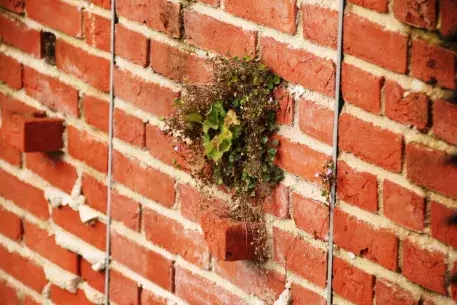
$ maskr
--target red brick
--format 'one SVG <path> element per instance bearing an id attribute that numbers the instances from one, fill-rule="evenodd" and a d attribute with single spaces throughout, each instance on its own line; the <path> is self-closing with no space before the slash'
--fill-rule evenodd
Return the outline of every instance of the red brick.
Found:
<path id="1" fill-rule="evenodd" d="M 175 292 L 176 295 L 190 304 L 196 305 L 215 304 L 227 304 L 236 305 L 247 304 L 244 300 L 235 295 L 232 294 L 216 284 L 190 272 L 182 267 L 176 267 L 175 278 L 176 283 Z"/>
<path id="2" fill-rule="evenodd" d="M 0 38 L 4 44 L 10 45 L 22 51 L 30 54 L 37 58 L 41 58 L 41 35 L 39 31 L 30 28 L 23 23 L 17 20 L 12 19 L 3 15 L 0 15 Z"/>
<path id="3" fill-rule="evenodd" d="M 83 107 L 84 111 L 83 112 L 85 121 L 89 124 L 102 131 L 106 133 L 108 132 L 109 124 L 109 106 L 108 102 L 102 100 L 91 96 L 85 95 L 82 99 Z"/>
<path id="4" fill-rule="evenodd" d="M 214 18 L 188 10 L 184 10 L 184 22 L 185 34 L 184 36 L 187 42 L 198 47 L 216 52 L 223 55 L 236 56 L 241 57 L 248 55 L 252 57 L 255 56 L 256 50 L 256 32 L 248 31 L 230 24 L 222 22 Z"/>
<path id="5" fill-rule="evenodd" d="M 106 92 L 109 92 L 109 83 L 110 63 L 107 59 L 90 54 L 83 50 L 62 40 L 57 39 L 56 44 L 56 66 L 63 71 L 69 74 L 71 74 L 99 90 Z"/>
<path id="6" fill-rule="evenodd" d="M 296 284 L 292 284 L 291 289 L 292 304 L 297 305 L 307 305 L 311 304 L 316 305 L 325 305 L 326 301 L 323 297 L 316 293 L 303 287 Z"/>
<path id="7" fill-rule="evenodd" d="M 0 54 L 0 80 L 6 84 L 13 89 L 20 90 L 23 87 L 22 78 L 23 71 L 22 64 L 14 59 L 3 54 Z"/>
<path id="8" fill-rule="evenodd" d="M 178 254 L 186 260 L 203 268 L 207 269 L 209 266 L 209 256 L 208 249 L 205 243 L 203 235 L 196 231 L 187 229 L 181 224 L 172 219 L 162 215 L 153 210 L 143 207 L 142 216 L 146 238 L 155 244 L 174 254 Z"/>
<path id="9" fill-rule="evenodd" d="M 43 289 L 47 283 L 43 269 L 30 260 L 22 256 L 17 253 L 10 252 L 0 244 L 0 268 L 7 273 L 27 286 L 39 293 L 41 293 Z"/>
<path id="10" fill-rule="evenodd" d="M 0 0 L 0 6 L 17 13 L 22 13 L 24 10 L 25 3 L 24 5 L 24 0 Z"/>
<path id="11" fill-rule="evenodd" d="M 26 93 L 44 105 L 52 109 L 75 117 L 79 117 L 78 102 L 78 91 L 69 85 L 65 84 L 54 78 L 40 73 L 28 67 L 24 67 L 24 84 Z"/>
<path id="12" fill-rule="evenodd" d="M 287 125 L 291 126 L 293 124 L 295 109 L 295 102 L 294 98 L 286 89 L 282 88 L 277 88 L 273 93 L 275 98 L 279 103 L 279 108 L 276 114 L 276 122 L 279 124 Z"/>
<path id="13" fill-rule="evenodd" d="M 376 114 L 380 114 L 381 108 L 381 91 L 384 80 L 383 77 L 379 77 L 346 63 L 343 63 L 342 70 L 342 94 L 345 101 L 350 103 L 365 110 Z"/>
<path id="14" fill-rule="evenodd" d="M 436 202 L 431 202 L 431 222 L 432 236 L 437 239 L 445 243 L 450 245 L 455 248 L 457 248 L 457 226 L 452 226 L 448 224 L 448 220 L 457 212 L 457 209 L 452 209 L 445 206 L 441 204 Z"/>
<path id="15" fill-rule="evenodd" d="M 33 224 L 29 222 L 24 222 L 24 237 L 25 245 L 30 249 L 64 269 L 74 274 L 79 274 L 79 262 L 78 255 L 68 250 L 59 247 L 56 243 L 53 235 Z"/>
<path id="16" fill-rule="evenodd" d="M 133 242 L 116 232 L 112 231 L 111 234 L 111 247 L 112 256 L 115 260 L 155 283 L 163 288 L 171 291 L 173 284 L 173 268 L 172 261 L 160 255 Z"/>
<path id="17" fill-rule="evenodd" d="M 180 4 L 165 0 L 118 0 L 116 4 L 118 14 L 129 19 L 146 25 L 153 28 L 155 30 L 166 33 L 168 35 L 176 38 L 180 36 Z"/>
<path id="18" fill-rule="evenodd" d="M 260 41 L 262 50 L 261 59 L 267 66 L 271 67 L 272 71 L 287 80 L 301 85 L 307 88 L 333 97 L 334 93 L 335 73 L 335 66 L 332 61 L 317 56 L 300 49 L 294 49 L 284 43 L 280 43 L 272 38 L 266 37 L 262 37 Z M 296 60 L 300 57 L 300 61 Z"/>
<path id="19" fill-rule="evenodd" d="M 451 89 L 457 89 L 455 77 L 456 70 L 455 66 L 456 60 L 456 53 L 452 51 L 433 44 L 430 44 L 422 40 L 417 39 L 412 42 L 411 65 L 411 75 L 426 82 L 436 83 L 441 86 Z"/>
<path id="20" fill-rule="evenodd" d="M 273 228 L 274 246 L 274 259 L 288 270 L 293 272 L 317 285 L 324 288 L 326 285 L 327 259 L 327 255 L 325 251 L 319 249 L 298 237 L 294 237 L 291 233 L 285 232 L 275 227 Z"/>
<path id="21" fill-rule="evenodd" d="M 360 221 L 354 216 L 347 214 L 339 209 L 335 209 L 335 223 L 334 236 L 335 244 L 353 253 L 364 257 L 391 270 L 396 271 L 398 266 L 397 258 L 398 254 L 398 240 L 395 234 L 385 229 L 377 228 L 373 227 L 367 223 Z"/>
<path id="22" fill-rule="evenodd" d="M 95 5 L 100 6 L 106 9 L 110 9 L 111 7 L 111 0 L 89 0 L 89 2 L 94 4 Z"/>
<path id="23" fill-rule="evenodd" d="M 393 6 L 393 10 L 395 17 L 399 20 L 403 22 L 417 27 L 424 28 L 429 30 L 433 30 L 436 28 L 437 18 L 437 14 L 436 10 L 437 4 L 435 0 L 428 0 L 424 1 L 416 0 L 395 0 Z"/>
<path id="24" fill-rule="evenodd" d="M 350 204 L 371 212 L 377 212 L 378 206 L 378 185 L 376 176 L 373 175 L 367 172 L 361 172 L 351 168 L 352 167 L 341 161 L 338 163 L 337 174 L 337 193 L 339 198 Z"/>
<path id="25" fill-rule="evenodd" d="M 75 211 L 69 206 L 62 207 L 53 209 L 52 218 L 56 224 L 67 231 L 99 249 L 104 251 L 106 244 L 106 224 L 99 221 L 95 221 L 95 222 L 89 225 L 84 224 L 79 217 L 79 213 Z"/>
<path id="26" fill-rule="evenodd" d="M 24 296 L 23 302 L 22 305 L 40 305 L 40 304 L 29 296 Z"/>
<path id="27" fill-rule="evenodd" d="M 388 1 L 386 0 L 348 0 L 351 2 L 360 6 L 377 11 L 381 13 L 387 13 L 388 9 Z"/>
<path id="28" fill-rule="evenodd" d="M 400 172 L 402 165 L 402 157 L 403 139 L 400 134 L 396 134 L 388 130 L 383 129 L 368 122 L 363 121 L 349 114 L 344 114 L 340 116 L 340 125 L 339 144 L 342 150 L 352 153 L 364 160 L 368 162 L 373 163 L 386 169 L 393 172 Z"/>
<path id="29" fill-rule="evenodd" d="M 91 135 L 84 131 L 79 130 L 72 126 L 68 126 L 67 129 L 68 153 L 75 158 L 80 160 L 99 171 L 105 173 L 107 172 L 108 164 L 108 145 L 105 143 L 97 140 Z"/>
<path id="30" fill-rule="evenodd" d="M 122 222 L 126 226 L 131 229 L 135 231 L 139 231 L 140 227 L 140 205 L 135 201 L 129 198 L 119 194 L 115 192 L 112 192 L 111 197 L 111 215 L 113 219 Z"/>
<path id="31" fill-rule="evenodd" d="M 110 44 L 111 22 L 110 20 L 99 15 L 93 14 L 84 10 L 84 38 L 87 44 L 104 51 L 109 52 L 111 47 Z"/>
<path id="32" fill-rule="evenodd" d="M 333 10 L 315 5 L 303 4 L 302 9 L 302 13 L 303 35 L 305 39 L 336 49 L 337 47 L 338 23 L 338 11 Z"/>
<path id="33" fill-rule="evenodd" d="M 330 157 L 314 150 L 307 146 L 297 143 L 292 142 L 284 137 L 278 137 L 280 141 L 276 162 L 278 166 L 291 173 L 299 176 L 309 181 L 318 182 L 318 178 L 315 177 L 315 173 L 321 171 L 323 165 Z"/>
<path id="34" fill-rule="evenodd" d="M 0 158 L 11 164 L 16 166 L 20 166 L 22 163 L 21 156 L 21 152 L 16 149 L 4 141 L 0 140 Z M 0 138 L 2 137 L 2 132 L 0 128 Z"/>
<path id="35" fill-rule="evenodd" d="M 411 240 L 407 239 L 403 242 L 403 275 L 410 280 L 428 289 L 447 296 L 446 283 L 446 273 L 447 267 L 445 261 L 445 254 L 438 251 L 429 251 L 421 248 L 418 244 L 414 244 Z"/>
<path id="36" fill-rule="evenodd" d="M 27 17 L 35 20 L 49 27 L 53 28 L 71 36 L 80 37 L 82 36 L 82 10 L 77 7 L 58 0 L 27 0 L 26 7 Z"/>
<path id="37" fill-rule="evenodd" d="M 334 112 L 328 108 L 306 100 L 301 100 L 299 106 L 299 127 L 301 131 L 315 138 L 328 144 L 332 144 L 333 138 L 333 130 Z"/>
<path id="38" fill-rule="evenodd" d="M 5 236 L 13 240 L 19 241 L 22 237 L 22 221 L 20 217 L 19 216 L 0 207 L 0 233 Z"/>
<path id="39" fill-rule="evenodd" d="M 189 82 L 198 84 L 211 82 L 212 78 L 212 66 L 205 59 L 194 54 L 183 51 L 164 43 L 153 40 L 151 40 L 151 66 L 154 71 L 167 77 L 179 82 Z"/>
<path id="40" fill-rule="evenodd" d="M 166 305 L 168 304 L 166 299 L 163 298 L 156 295 L 155 294 L 154 292 L 147 290 L 143 288 L 141 292 L 141 304 L 144 305 Z"/>
<path id="41" fill-rule="evenodd" d="M 376 298 L 376 305 L 418 305 L 418 300 L 408 291 L 404 290 L 398 286 L 385 280 L 377 279 L 376 284 L 375 290 Z"/>
<path id="42" fill-rule="evenodd" d="M 451 297 L 455 300 L 453 301 L 457 301 L 457 282 L 456 284 L 455 282 L 451 284 Z M 452 275 L 457 275 L 457 262 L 454 262 L 453 270 L 452 271 Z M 424 303 L 423 305 L 428 305 Z M 435 305 L 433 304 L 428 304 L 431 305 Z"/>
<path id="43" fill-rule="evenodd" d="M 262 2 L 254 0 L 228 0 L 224 2 L 225 10 L 232 14 L 236 15 L 245 19 L 248 19 L 260 24 L 270 27 L 289 34 L 295 34 L 296 30 L 296 3 L 292 0 L 280 0 L 273 2 Z"/>
<path id="44" fill-rule="evenodd" d="M 136 146 L 144 147 L 146 135 L 145 124 L 142 120 L 138 118 L 128 114 L 120 109 L 115 109 L 114 112 L 114 127 L 113 125 L 114 136 L 124 141 Z"/>
<path id="45" fill-rule="evenodd" d="M 8 115 L 13 114 L 23 113 L 23 114 L 43 116 L 45 115 L 45 111 L 40 111 L 34 107 L 28 105 L 19 100 L 13 98 L 3 93 L 0 93 L 0 106 L 2 109 L 2 113 L 1 115 L 2 119 L 6 119 Z"/>
<path id="46" fill-rule="evenodd" d="M 116 40 L 115 49 L 116 55 L 120 57 L 137 65 L 144 67 L 148 66 L 148 62 L 149 40 L 145 36 L 139 33 L 130 30 L 120 24 L 116 24 Z"/>
<path id="47" fill-rule="evenodd" d="M 173 102 L 179 95 L 179 93 L 155 83 L 148 82 L 142 78 L 132 75 L 130 72 L 116 69 L 114 74 L 115 80 L 115 92 L 116 96 L 133 105 L 145 111 L 150 112 L 158 116 L 169 116 L 172 114 L 173 106 Z"/>
<path id="48" fill-rule="evenodd" d="M 140 289 L 136 282 L 124 276 L 115 270 L 110 270 L 110 276 L 109 295 L 110 299 L 118 304 L 139 305 L 140 303 Z"/>
<path id="49" fill-rule="evenodd" d="M 344 25 L 344 51 L 349 54 L 368 61 L 380 66 L 399 73 L 406 73 L 407 69 L 407 53 L 408 37 L 396 32 L 386 30 L 380 25 L 375 24 L 364 18 L 351 14 L 346 14 Z M 366 39 L 359 39 L 363 37 Z"/>
<path id="50" fill-rule="evenodd" d="M 105 271 L 95 271 L 91 268 L 91 264 L 85 260 L 86 259 L 81 258 L 80 268 L 80 272 L 81 278 L 85 281 L 93 288 L 98 291 L 102 293 L 104 293 L 105 278 Z"/>
<path id="51" fill-rule="evenodd" d="M 26 167 L 37 174 L 57 188 L 59 188 L 68 194 L 70 194 L 73 187 L 75 183 L 77 176 L 76 169 L 71 165 L 62 160 L 61 159 L 61 154 L 28 153 L 26 157 Z"/>
<path id="52" fill-rule="evenodd" d="M 425 212 L 425 198 L 390 181 L 386 180 L 385 179 L 383 189 L 383 197 L 384 215 L 395 222 L 412 230 L 421 231 L 424 229 Z"/>
<path id="53" fill-rule="evenodd" d="M 322 240 L 327 240 L 327 236 L 329 227 L 329 214 L 328 207 L 324 203 L 313 200 L 309 198 L 305 198 L 297 193 L 292 193 L 293 214 L 293 218 L 295 223 L 297 227 L 314 236 L 312 237 L 318 238 Z"/>
<path id="54" fill-rule="evenodd" d="M 457 120 L 455 119 L 457 115 L 457 106 L 448 102 L 444 100 L 435 100 L 433 104 L 433 127 L 432 131 L 434 135 L 452 144 L 457 145 Z"/>
<path id="55" fill-rule="evenodd" d="M 457 35 L 457 2 L 454 0 L 441 0 L 440 3 L 440 31 L 443 36 L 449 37 L 453 37 Z"/>
<path id="56" fill-rule="evenodd" d="M 107 196 L 107 186 L 97 180 L 91 176 L 83 173 L 82 182 L 82 192 L 86 199 L 86 204 L 92 208 L 105 214 L 107 211 L 107 204 L 106 200 Z"/>
<path id="57" fill-rule="evenodd" d="M 335 258 L 333 265 L 333 288 L 336 293 L 342 297 L 358 305 L 371 305 L 373 300 L 373 290 L 375 279 L 373 275 L 368 274 L 361 270 L 338 258 Z"/>
<path id="58" fill-rule="evenodd" d="M 418 144 L 412 143 L 406 146 L 406 165 L 407 177 L 411 180 L 422 186 L 435 190 L 445 195 L 457 198 L 457 190 L 454 183 L 457 178 L 457 168 L 447 164 L 444 162 L 449 156 L 440 151 L 434 150 Z"/>
<path id="59" fill-rule="evenodd" d="M 263 270 L 251 262 L 244 261 L 232 262 L 216 261 L 215 272 L 221 276 L 227 279 L 232 283 L 249 293 L 255 295 L 266 302 L 268 304 L 272 304 L 279 296 L 284 289 L 284 276 L 274 271 L 270 271 L 265 274 L 265 270 Z"/>
<path id="60" fill-rule="evenodd" d="M 19 305 L 20 303 L 15 289 L 9 286 L 8 287 L 6 282 L 2 280 L 0 280 L 0 304 L 5 305 Z M 1 6 L 1 1 L 0 4 Z"/>
<path id="61" fill-rule="evenodd" d="M 269 196 L 265 200 L 263 206 L 264 211 L 275 216 L 279 218 L 290 218 L 289 211 L 289 189 L 283 184 L 279 184 L 274 188 Z"/>
<path id="62" fill-rule="evenodd" d="M 167 207 L 173 207 L 175 200 L 175 193 L 174 186 L 175 180 L 167 175 L 155 169 L 148 167 L 144 167 L 137 161 L 121 155 L 119 152 L 115 151 L 113 161 L 113 171 L 114 179 L 142 195 Z"/>
<path id="63" fill-rule="evenodd" d="M 20 180 L 19 179 L 3 170 L 0 169 L 0 196 L 12 201 L 17 205 L 27 210 L 38 217 L 43 219 L 47 219 L 49 215 L 48 208 L 48 204 L 44 197 L 43 191 L 27 183 Z"/>
<path id="64" fill-rule="evenodd" d="M 55 305 L 92 305 L 92 302 L 89 301 L 86 296 L 83 290 L 77 289 L 76 293 L 72 293 L 66 290 L 60 288 L 54 285 L 51 285 L 50 294 L 50 298 Z"/>

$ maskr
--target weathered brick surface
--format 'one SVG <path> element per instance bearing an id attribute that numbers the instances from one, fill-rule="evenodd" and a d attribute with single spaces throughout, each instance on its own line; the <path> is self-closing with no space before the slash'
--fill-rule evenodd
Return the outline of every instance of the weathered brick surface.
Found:
<path id="1" fill-rule="evenodd" d="M 412 25 L 417 27 L 424 28 L 430 30 L 434 30 L 436 26 L 436 0 L 419 1 L 399 0 L 394 0 L 393 10 L 396 18 L 401 21 Z"/>
<path id="2" fill-rule="evenodd" d="M 10 18 L 0 14 L 0 38 L 5 44 L 10 45 L 18 49 L 35 57 L 40 58 L 41 56 L 41 38 L 40 31 L 30 28 L 23 23 L 19 21 Z"/>

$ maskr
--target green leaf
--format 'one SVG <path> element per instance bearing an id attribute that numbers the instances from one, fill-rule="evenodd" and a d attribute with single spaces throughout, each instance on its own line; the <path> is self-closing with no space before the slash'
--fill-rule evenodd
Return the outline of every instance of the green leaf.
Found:
<path id="1" fill-rule="evenodd" d="M 185 116 L 185 119 L 187 122 L 198 123 L 202 124 L 203 120 L 203 117 L 198 113 L 190 113 Z"/>
<path id="2" fill-rule="evenodd" d="M 281 80 L 279 76 L 278 75 L 274 75 L 274 82 L 276 85 L 280 84 Z"/>

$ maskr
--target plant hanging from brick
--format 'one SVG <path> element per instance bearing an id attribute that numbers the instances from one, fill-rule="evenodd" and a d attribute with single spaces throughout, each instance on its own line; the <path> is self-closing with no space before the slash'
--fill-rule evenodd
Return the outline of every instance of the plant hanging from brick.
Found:
<path id="1" fill-rule="evenodd" d="M 262 203 L 269 194 L 271 189 L 283 179 L 283 171 L 274 164 L 279 142 L 271 137 L 277 129 L 275 118 L 279 105 L 273 95 L 274 89 L 280 85 L 281 79 L 257 60 L 248 58 L 242 59 L 235 58 L 229 59 L 219 57 L 213 60 L 215 79 L 213 83 L 202 85 L 188 85 L 181 99 L 175 101 L 175 115 L 165 121 L 175 137 L 186 143 L 190 151 L 191 173 L 205 184 L 215 184 L 224 186 L 229 190 L 232 197 L 229 216 L 235 220 L 252 223 L 263 223 L 263 214 Z M 261 260 L 265 253 L 264 244 L 265 234 L 264 229 L 256 226 L 254 242 L 256 259 Z"/>

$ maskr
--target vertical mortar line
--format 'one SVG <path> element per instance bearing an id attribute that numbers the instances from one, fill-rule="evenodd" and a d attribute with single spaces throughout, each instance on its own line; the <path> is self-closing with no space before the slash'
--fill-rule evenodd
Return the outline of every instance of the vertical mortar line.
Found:
<path id="1" fill-rule="evenodd" d="M 109 88 L 110 92 L 109 111 L 109 120 L 108 143 L 108 154 L 107 193 L 107 213 L 106 236 L 105 263 L 105 287 L 104 304 L 109 305 L 109 281 L 110 271 L 109 267 L 110 261 L 110 252 L 111 236 L 110 232 L 111 224 L 111 201 L 112 179 L 113 155 L 113 131 L 114 119 L 113 115 L 114 109 L 114 76 L 115 54 L 115 34 L 116 12 L 116 0 L 111 0 L 111 13 L 110 46 L 111 50 L 110 67 L 110 73 Z"/>
<path id="2" fill-rule="evenodd" d="M 344 102 L 341 98 L 341 73 L 342 69 L 343 45 L 343 30 L 344 16 L 345 0 L 340 0 L 339 4 L 338 27 L 338 38 L 337 53 L 336 66 L 335 89 L 335 102 L 334 117 L 333 140 L 332 158 L 334 166 L 334 180 L 331 187 L 331 199 L 329 205 L 329 234 L 328 249 L 327 284 L 327 305 L 332 305 L 333 291 L 332 283 L 333 273 L 333 261 L 334 239 L 334 211 L 336 200 L 336 186 L 337 170 L 338 144 L 339 116 L 343 107 Z"/>

